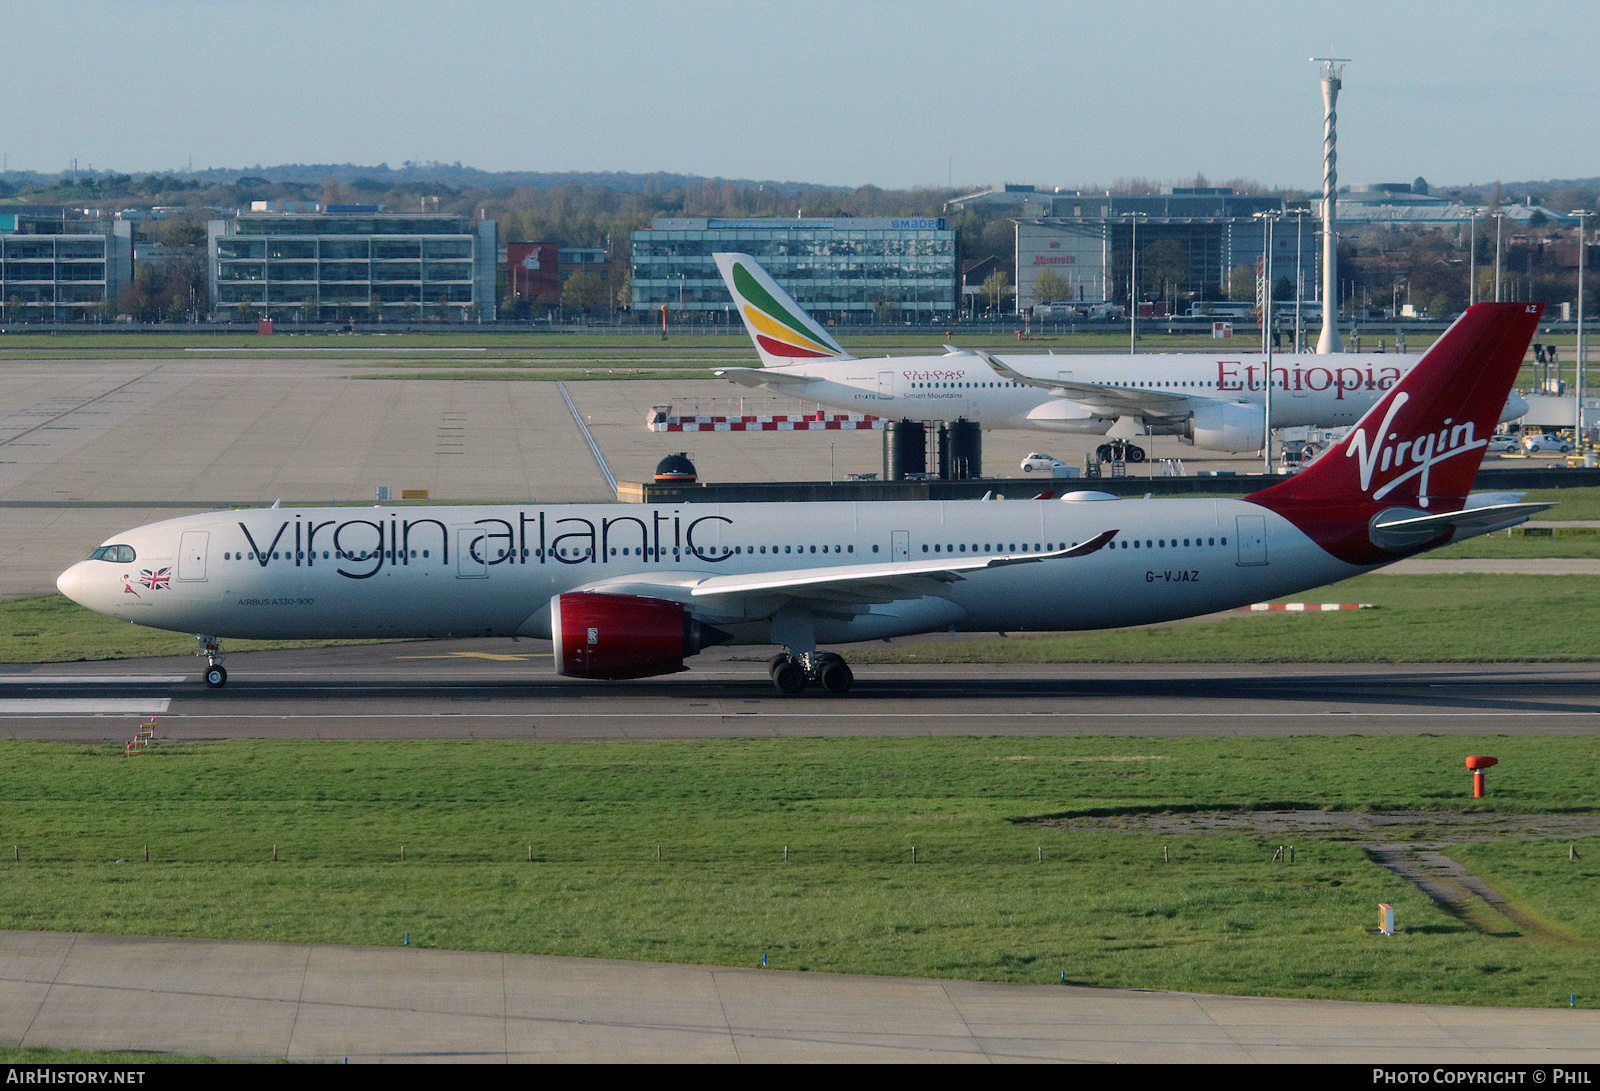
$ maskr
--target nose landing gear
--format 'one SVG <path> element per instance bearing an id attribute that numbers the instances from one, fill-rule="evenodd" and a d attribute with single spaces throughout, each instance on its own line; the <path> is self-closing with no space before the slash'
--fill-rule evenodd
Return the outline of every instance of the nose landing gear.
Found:
<path id="1" fill-rule="evenodd" d="M 194 654 L 206 658 L 207 666 L 203 676 L 206 687 L 215 689 L 223 687 L 227 680 L 227 672 L 221 664 L 224 658 L 219 639 L 211 635 L 197 634 L 195 637 L 201 648 Z"/>

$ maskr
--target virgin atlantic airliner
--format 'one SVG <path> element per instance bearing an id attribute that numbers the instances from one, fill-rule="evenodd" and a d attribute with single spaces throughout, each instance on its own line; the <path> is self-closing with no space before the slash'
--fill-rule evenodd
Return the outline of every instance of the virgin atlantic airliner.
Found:
<path id="1" fill-rule="evenodd" d="M 934 631 L 1049 631 L 1103 629 L 1189 617 L 1317 587 L 1471 536 L 1513 526 L 1546 507 L 1511 494 L 1468 495 L 1484 451 L 1539 321 L 1540 304 L 1473 306 L 1357 423 L 1346 439 L 1298 474 L 1241 499 L 1125 499 L 1084 491 L 1059 500 L 333 508 L 287 507 L 202 514 L 151 524 L 116 535 L 59 576 L 60 592 L 95 611 L 136 624 L 196 634 L 210 687 L 226 683 L 221 638 L 537 637 L 553 639 L 556 672 L 588 679 L 630 679 L 678 672 L 700 649 L 719 644 L 782 646 L 769 671 L 779 690 L 846 692 L 854 675 L 832 645 Z"/>

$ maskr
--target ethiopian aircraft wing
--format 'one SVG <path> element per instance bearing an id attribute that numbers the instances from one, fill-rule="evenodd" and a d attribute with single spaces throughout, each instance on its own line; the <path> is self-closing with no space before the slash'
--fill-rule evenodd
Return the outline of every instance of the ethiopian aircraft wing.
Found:
<path id="1" fill-rule="evenodd" d="M 1036 377 L 1024 374 L 993 355 L 981 349 L 962 350 L 978 357 L 998 375 L 1007 381 L 1048 391 L 1052 396 L 1079 403 L 1097 415 L 1109 417 L 1137 416 L 1149 419 L 1176 418 L 1191 414 L 1197 401 L 1216 401 L 1212 399 L 1164 391 Z"/>

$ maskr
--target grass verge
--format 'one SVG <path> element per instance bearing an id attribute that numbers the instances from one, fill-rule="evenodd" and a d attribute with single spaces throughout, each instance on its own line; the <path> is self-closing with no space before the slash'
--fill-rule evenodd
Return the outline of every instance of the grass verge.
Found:
<path id="1" fill-rule="evenodd" d="M 1588 661 L 1596 658 L 1594 639 L 1585 627 L 1557 621 L 1596 616 L 1600 606 L 1600 576 L 1463 575 L 1404 575 L 1371 574 L 1290 597 L 1293 601 L 1371 603 L 1376 609 L 1325 613 L 1236 613 L 1130 629 L 1001 637 L 963 636 L 957 640 L 926 640 L 891 646 L 864 645 L 849 652 L 852 662 L 1096 663 L 1183 662 L 1331 663 L 1336 662 L 1531 662 Z"/>
<path id="2" fill-rule="evenodd" d="M 1301 839 L 1293 865 L 1271 862 L 1276 845 L 1260 837 L 1049 830 L 1030 819 L 1082 811 L 1250 807 L 1494 809 L 1512 813 L 1600 809 L 1600 787 L 1590 774 L 1600 748 L 1594 739 L 1347 737 L 1334 739 L 869 739 L 595 743 L 239 741 L 162 746 L 128 759 L 118 749 L 0 741 L 0 814 L 18 860 L 0 857 L 0 927 L 393 945 L 403 936 L 432 947 L 741 965 L 848 972 L 1173 989 L 1355 999 L 1552 1006 L 1589 993 L 1600 972 L 1600 923 L 1593 908 L 1600 838 L 1580 843 L 1581 862 L 1543 841 L 1497 843 L 1478 874 L 1494 884 L 1542 869 L 1551 881 L 1516 888 L 1533 910 L 1578 942 L 1486 934 L 1451 916 L 1338 837 Z M 1500 756 L 1492 798 L 1473 802 L 1461 757 L 1476 751 Z M 1373 935 L 1377 901 L 1395 904 L 1402 932 L 1390 941 Z"/>
<path id="3" fill-rule="evenodd" d="M 0 601 L 0 663 L 37 663 L 109 660 L 193 655 L 198 648 L 193 636 L 137 626 L 98 615 L 58 594 Z M 262 641 L 227 640 L 228 653 L 274 648 L 324 647 L 352 641 Z"/>

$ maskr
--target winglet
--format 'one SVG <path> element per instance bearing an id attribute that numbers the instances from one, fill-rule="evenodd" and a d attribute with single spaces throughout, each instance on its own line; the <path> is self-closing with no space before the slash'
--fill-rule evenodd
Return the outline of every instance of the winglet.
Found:
<path id="1" fill-rule="evenodd" d="M 749 255 L 734 253 L 714 254 L 720 272 L 764 366 L 777 367 L 813 359 L 853 359 L 822 326 L 818 323 Z"/>
<path id="2" fill-rule="evenodd" d="M 1077 558 L 1093 554 L 1108 545 L 1120 531 L 1115 529 L 1101 532 L 1083 543 L 1060 553 L 1060 557 Z"/>

